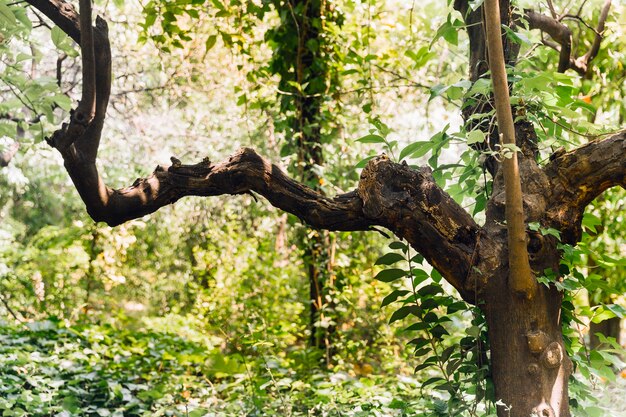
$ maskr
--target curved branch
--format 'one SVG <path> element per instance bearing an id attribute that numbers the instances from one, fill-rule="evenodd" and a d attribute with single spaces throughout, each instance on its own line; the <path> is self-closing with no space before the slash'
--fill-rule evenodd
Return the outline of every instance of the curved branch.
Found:
<path id="1" fill-rule="evenodd" d="M 476 291 L 481 292 L 483 283 L 477 283 L 482 280 L 474 274 L 481 273 L 473 268 L 484 260 L 476 256 L 478 237 L 481 229 L 467 212 L 436 184 L 429 168 L 425 166 L 414 171 L 405 165 L 391 162 L 387 157 L 383 156 L 370 161 L 362 172 L 358 187 L 358 193 L 363 202 L 363 211 L 365 216 L 376 224 L 386 227 L 399 237 L 405 239 L 437 269 L 459 292 L 467 302 L 475 302 Z"/>
<path id="2" fill-rule="evenodd" d="M 582 60 L 580 65 L 584 65 L 584 68 L 587 68 L 589 63 L 594 59 L 599 51 L 600 45 L 604 35 L 605 24 L 612 2 L 611 0 L 606 0 L 601 11 L 598 22 L 593 43 L 591 47 L 587 53 L 582 57 L 578 59 Z"/>
<path id="3" fill-rule="evenodd" d="M 616 186 L 626 187 L 626 130 L 606 139 L 593 141 L 567 153 L 556 154 L 551 157 L 551 161 L 544 169 L 550 180 L 553 192 L 547 217 L 553 226 L 561 230 L 565 242 L 574 244 L 581 239 L 581 223 L 585 208 L 590 203 L 607 189 Z"/>
<path id="4" fill-rule="evenodd" d="M 212 196 L 255 192 L 265 197 L 272 205 L 295 215 L 315 228 L 347 231 L 368 230 L 374 225 L 385 226 L 400 237 L 404 238 L 430 262 L 460 293 L 469 302 L 474 302 L 476 293 L 482 288 L 466 289 L 469 279 L 476 287 L 483 284 L 475 275 L 473 266 L 481 262 L 477 243 L 480 228 L 460 206 L 435 183 L 427 168 L 415 171 L 404 165 L 396 164 L 383 157 L 371 161 L 363 172 L 358 190 L 330 198 L 290 178 L 279 169 L 250 149 L 242 149 L 223 162 L 215 165 L 206 160 L 194 165 L 184 165 L 172 157 L 173 166 L 157 167 L 149 178 L 138 179 L 129 187 L 118 189 L 108 187 L 98 173 L 96 159 L 111 86 L 111 60 L 106 23 L 97 18 L 94 33 L 96 80 L 96 111 L 94 119 L 81 134 L 72 128 L 74 120 L 55 133 L 50 143 L 61 152 L 65 166 L 91 217 L 113 226 L 149 214 L 186 196 Z M 54 9 L 67 4 L 59 0 L 27 0 L 77 40 L 80 34 L 76 13 L 72 8 Z"/>
<path id="5" fill-rule="evenodd" d="M 605 28 L 605 24 L 611 5 L 611 0 L 605 0 L 598 20 L 597 29 L 594 30 L 595 34 L 594 40 L 590 48 L 583 56 L 576 58 L 572 57 L 572 33 L 569 27 L 561 22 L 561 18 L 547 16 L 529 9 L 525 10 L 525 16 L 528 21 L 530 29 L 538 29 L 548 34 L 556 42 L 560 45 L 559 56 L 558 72 L 564 72 L 568 69 L 572 69 L 584 76 L 589 72 L 591 62 L 596 56 L 599 50 Z M 547 43 L 549 46 L 554 48 L 554 45 Z"/>
<path id="6" fill-rule="evenodd" d="M 96 79 L 95 58 L 93 32 L 91 20 L 92 14 L 91 0 L 80 0 L 80 19 L 81 38 L 80 42 L 82 58 L 82 95 L 78 106 L 73 116 L 77 123 L 87 126 L 93 119 L 95 115 L 96 85 L 95 87 Z"/>
<path id="7" fill-rule="evenodd" d="M 186 196 L 208 196 L 248 194 L 255 192 L 266 198 L 272 205 L 295 215 L 315 228 L 345 231 L 368 230 L 375 222 L 365 217 L 362 210 L 362 202 L 356 191 L 329 198 L 290 178 L 278 168 L 249 148 L 243 148 L 224 161 L 214 165 L 207 159 L 195 165 L 183 165 L 174 157 L 172 166 L 158 166 L 150 177 L 138 179 L 130 187 L 115 189 L 106 186 L 97 174 L 95 165 L 87 166 L 77 161 L 66 161 L 66 166 L 92 218 L 97 221 L 102 221 L 112 226 L 149 214 Z"/>
<path id="8" fill-rule="evenodd" d="M 525 10 L 530 29 L 538 29 L 548 34 L 556 42 L 560 45 L 558 69 L 558 72 L 565 72 L 567 69 L 572 68 L 579 72 L 584 70 L 577 67 L 575 62 L 571 57 L 572 33 L 569 27 L 552 17 L 541 14 L 531 10 Z"/>

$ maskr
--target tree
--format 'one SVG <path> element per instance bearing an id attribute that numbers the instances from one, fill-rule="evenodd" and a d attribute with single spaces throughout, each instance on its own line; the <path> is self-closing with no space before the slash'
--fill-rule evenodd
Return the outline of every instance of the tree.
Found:
<path id="1" fill-rule="evenodd" d="M 275 50 L 270 67 L 272 71 L 280 76 L 279 90 L 290 93 L 280 98 L 281 110 L 288 120 L 287 133 L 292 142 L 284 148 L 297 154 L 293 171 L 296 178 L 316 191 L 321 192 L 322 178 L 319 171 L 324 164 L 322 141 L 324 136 L 323 129 L 328 124 L 323 115 L 325 97 L 337 87 L 332 81 L 331 67 L 327 57 L 333 56 L 326 27 L 334 19 L 326 3 L 319 1 L 297 1 L 275 2 L 276 9 L 288 9 L 292 12 L 282 15 L 280 25 L 272 31 L 274 41 L 279 45 Z M 298 244 L 303 249 L 303 260 L 309 282 L 310 317 L 309 322 L 310 337 L 309 344 L 324 351 L 326 363 L 329 364 L 332 356 L 332 335 L 334 328 L 332 313 L 333 307 L 328 300 L 332 298 L 334 284 L 330 238 L 327 231 L 302 230 Z"/>
<path id="2" fill-rule="evenodd" d="M 395 163 L 385 155 L 372 159 L 363 170 L 357 189 L 331 198 L 290 178 L 252 149 L 244 148 L 219 164 L 206 160 L 189 166 L 173 157 L 171 166 L 158 166 L 150 177 L 138 179 L 129 187 L 116 189 L 107 186 L 99 174 L 96 162 L 110 93 L 111 77 L 111 55 L 106 21 L 98 17 L 92 27 L 90 0 L 80 0 L 81 16 L 64 0 L 26 0 L 29 4 L 49 18 L 81 46 L 83 65 L 83 95 L 70 120 L 48 140 L 60 152 L 66 169 L 93 219 L 114 226 L 153 212 L 186 196 L 215 196 L 225 194 L 258 193 L 273 205 L 297 216 L 312 227 L 322 230 L 370 230 L 375 226 L 383 226 L 405 240 L 441 273 L 466 302 L 480 308 L 487 318 L 495 396 L 502 401 L 498 416 L 569 416 L 568 379 L 573 369 L 563 341 L 561 301 L 564 295 L 558 288 L 562 244 L 575 245 L 582 237 L 581 224 L 585 207 L 610 187 L 626 186 L 626 133 L 620 132 L 604 139 L 597 139 L 568 152 L 558 150 L 543 167 L 538 163 L 537 132 L 527 116 L 522 102 L 515 106 L 514 143 L 497 147 L 499 135 L 492 124 L 481 123 L 481 114 L 488 114 L 493 107 L 493 98 L 468 97 L 464 107 L 464 117 L 489 136 L 489 144 L 476 141 L 484 147 L 489 146 L 484 166 L 494 177 L 492 193 L 487 206 L 485 223 L 482 227 L 465 210 L 437 185 L 429 168 L 412 169 L 408 165 Z M 601 11 L 590 48 L 583 56 L 575 57 L 571 32 L 553 9 L 550 17 L 528 9 L 515 14 L 508 1 L 499 1 L 501 23 L 508 29 L 522 22 L 549 35 L 559 53 L 558 71 L 574 70 L 583 76 L 589 76 L 592 61 L 598 53 L 610 4 L 606 2 Z M 517 154 L 524 213 L 526 250 L 533 277 L 525 277 L 527 285 L 517 285 L 511 276 L 508 236 L 505 212 L 507 197 L 501 160 Z M 470 42 L 470 81 L 475 84 L 487 77 L 489 56 L 493 61 L 485 34 L 483 16 L 493 17 L 494 7 L 477 6 L 475 2 L 456 0 L 454 6 L 464 18 Z M 509 66 L 516 64 L 519 47 L 509 36 L 502 36 L 504 57 Z M 535 279 L 546 281 L 546 274 L 553 280 L 540 286 Z M 556 229 L 558 233 L 540 233 Z"/>

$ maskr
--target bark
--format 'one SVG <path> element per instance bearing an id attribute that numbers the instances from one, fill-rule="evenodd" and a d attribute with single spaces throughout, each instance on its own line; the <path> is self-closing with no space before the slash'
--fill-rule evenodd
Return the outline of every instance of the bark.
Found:
<path id="1" fill-rule="evenodd" d="M 504 283 L 508 270 L 502 269 L 500 277 L 494 277 L 493 281 L 498 284 L 489 287 L 484 310 L 487 319 L 491 358 L 491 367 L 496 393 L 496 399 L 502 400 L 506 406 L 498 406 L 498 416 L 525 417 L 533 415 L 550 417 L 555 416 L 569 416 L 567 383 L 571 370 L 571 363 L 565 352 L 563 344 L 560 316 L 561 294 L 554 288 L 549 289 L 542 286 L 531 301 L 510 291 Z"/>
<path id="2" fill-rule="evenodd" d="M 76 122 L 87 125 L 92 121 L 95 114 L 95 103 L 96 95 L 95 86 L 96 76 L 95 63 L 94 44 L 92 26 L 92 15 L 91 0 L 80 0 L 80 11 L 81 9 L 80 22 L 81 35 L 80 43 L 82 55 L 82 72 L 83 78 L 82 87 L 82 96 L 74 115 Z"/>
<path id="3" fill-rule="evenodd" d="M 549 178 L 552 197 L 545 216 L 548 223 L 562 232 L 562 239 L 565 243 L 576 244 L 580 239 L 582 234 L 581 223 L 585 207 L 609 188 L 616 186 L 626 187 L 626 130 L 605 139 L 597 139 L 569 152 L 558 151 L 551 156 L 551 160 L 544 170 Z"/>
<path id="4" fill-rule="evenodd" d="M 478 265 L 488 276 L 481 306 L 487 318 L 491 357 L 492 375 L 497 399 L 507 405 L 498 408 L 498 416 L 526 417 L 534 413 L 540 416 L 569 416 L 567 382 L 571 369 L 571 361 L 566 357 L 562 337 L 560 317 L 561 294 L 553 287 L 537 286 L 534 298 L 521 297 L 506 284 L 510 269 L 504 260 L 508 258 L 507 230 L 505 225 L 506 193 L 501 169 L 494 179 L 494 194 L 488 205 L 486 223 L 482 232 L 491 238 L 492 244 L 491 250 L 501 260 L 495 269 L 485 269 Z M 521 152 L 520 164 L 525 218 L 526 222 L 543 222 L 551 196 L 549 178 L 533 158 Z M 545 269 L 558 270 L 560 256 L 555 238 L 527 233 L 530 266 L 534 276 L 542 275 Z M 529 142 L 535 141 L 533 129 L 518 129 L 518 140 Z"/>

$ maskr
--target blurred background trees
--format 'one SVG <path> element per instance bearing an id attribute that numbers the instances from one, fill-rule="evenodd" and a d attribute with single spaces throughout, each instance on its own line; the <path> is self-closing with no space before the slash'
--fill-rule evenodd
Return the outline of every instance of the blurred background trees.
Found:
<path id="1" fill-rule="evenodd" d="M 47 415 L 51 412 L 106 416 L 107 408 L 83 408 L 97 403 L 130 415 L 152 415 L 214 409 L 229 415 L 411 415 L 412 410 L 431 410 L 429 415 L 453 415 L 445 394 L 420 390 L 419 382 L 433 376 L 425 370 L 414 379 L 415 360 L 404 344 L 410 340 L 400 321 L 387 325 L 394 308 L 379 306 L 395 287 L 373 279 L 382 267 L 374 264 L 389 242 L 384 234 L 322 233 L 299 225 L 299 221 L 248 195 L 216 199 L 188 198 L 150 216 L 112 229 L 89 219 L 56 153 L 44 143 L 79 95 L 80 61 L 76 46 L 59 30 L 23 4 L 3 1 L 0 6 L 0 306 L 6 325 L 1 335 L 7 354 L 21 350 L 17 339 L 42 351 L 71 359 L 75 368 L 61 369 L 52 361 L 35 362 L 49 370 L 50 379 L 27 387 L 4 376 L 14 374 L 14 362 L 0 362 L 3 384 L 15 398 L 4 410 L 19 407 L 28 415 Z M 272 1 L 229 1 L 123 2 L 96 1 L 96 11 L 110 23 L 115 80 L 100 163 L 109 183 L 128 184 L 173 155 L 183 160 L 220 159 L 242 146 L 251 146 L 288 169 L 291 175 L 330 195 L 353 188 L 366 159 L 384 151 L 395 159 L 411 143 L 411 163 L 429 163 L 438 182 L 458 201 L 478 201 L 469 209 L 480 221 L 491 178 L 477 166 L 479 155 L 469 149 L 460 111 L 463 95 L 481 93 L 467 81 L 466 40 L 459 17 L 445 2 L 276 0 Z M 605 41 L 613 47 L 600 50 L 593 74 L 551 80 L 559 53 L 541 45 L 539 34 L 517 30 L 525 59 L 518 67 L 522 80 L 516 97 L 537 113 L 533 120 L 542 136 L 542 155 L 586 141 L 603 126 L 623 126 L 626 103 L 624 96 L 624 9 L 614 4 Z M 596 347 L 610 346 L 596 331 L 619 339 L 620 305 L 624 307 L 625 249 L 625 190 L 612 190 L 588 210 L 585 241 L 570 257 L 583 286 L 567 288 L 579 314 L 571 335 Z M 452 316 L 447 330 L 457 342 L 481 321 L 468 311 Z M 54 380 L 82 381 L 94 371 L 105 383 L 93 392 L 62 391 Z M 569 24 L 578 28 L 580 46 L 595 36 L 581 22 L 595 22 L 599 8 L 586 5 Z M 38 403 L 21 398 L 25 389 L 37 395 L 47 392 L 56 400 Z M 110 361 L 81 358 L 87 348 Z M 580 345 L 577 353 L 607 365 Z M 473 415 L 490 413 L 488 405 L 474 409 Z M 158 370 L 178 376 L 168 381 Z M 39 374 L 24 363 L 27 375 Z"/>

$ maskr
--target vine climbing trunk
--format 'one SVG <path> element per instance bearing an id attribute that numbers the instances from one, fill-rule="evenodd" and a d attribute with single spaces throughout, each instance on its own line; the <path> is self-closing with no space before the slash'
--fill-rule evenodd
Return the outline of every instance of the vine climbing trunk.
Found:
<path id="1" fill-rule="evenodd" d="M 298 169 L 301 180 L 317 191 L 321 191 L 322 178 L 319 172 L 324 163 L 324 159 L 321 141 L 321 116 L 323 97 L 316 89 L 316 84 L 327 79 L 326 66 L 320 62 L 323 58 L 319 52 L 322 9 L 321 1 L 300 0 L 295 3 L 302 16 L 296 56 L 296 81 L 302 88 L 296 99 L 296 113 L 298 136 Z M 310 290 L 310 314 L 309 325 L 311 333 L 310 345 L 323 350 L 326 364 L 330 364 L 333 355 L 332 340 L 334 329 L 332 318 L 327 316 L 333 307 L 329 302 L 333 284 L 330 255 L 329 232 L 313 230 L 308 227 L 302 240 L 305 266 L 306 264 Z"/>
<path id="2" fill-rule="evenodd" d="M 290 95 L 281 97 L 281 110 L 288 115 L 289 127 L 289 137 L 293 138 L 291 148 L 296 157 L 293 169 L 299 180 L 318 192 L 322 192 L 323 179 L 320 171 L 324 164 L 324 158 L 322 146 L 324 117 L 322 112 L 330 81 L 328 59 L 331 54 L 326 50 L 327 42 L 323 32 L 325 28 L 324 11 L 325 2 L 321 0 L 287 0 L 275 2 L 276 7 L 290 12 L 282 15 L 280 25 L 275 33 L 280 39 L 281 47 L 275 51 L 272 68 L 281 76 L 281 91 L 290 91 Z M 303 228 L 298 244 L 303 254 L 303 261 L 309 284 L 309 295 L 310 309 L 309 314 L 310 346 L 320 348 L 323 353 L 326 364 L 330 364 L 333 354 L 332 336 L 335 328 L 332 313 L 334 309 L 331 293 L 334 289 L 335 282 L 332 268 L 330 239 L 329 232 L 307 228 Z"/>
<path id="3" fill-rule="evenodd" d="M 503 171 L 505 184 L 506 206 L 506 216 L 508 236 L 509 285 L 512 290 L 530 299 L 534 296 L 536 289 L 536 284 L 530 268 L 527 249 L 521 186 L 515 137 L 515 129 L 512 114 L 508 87 L 502 39 L 499 0 L 486 0 L 484 4 L 485 24 L 487 35 L 487 45 L 489 61 L 489 65 L 495 100 L 496 114 L 503 150 Z"/>

